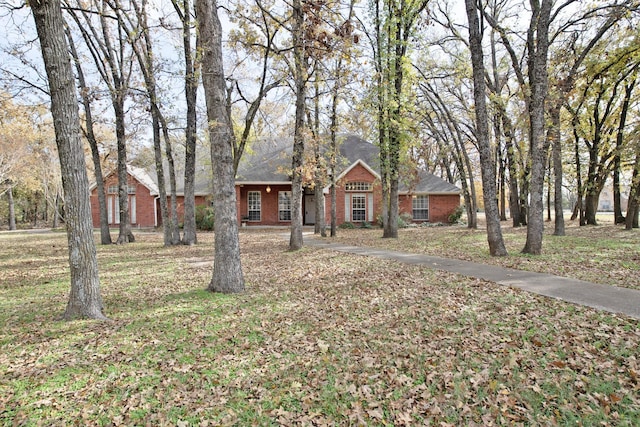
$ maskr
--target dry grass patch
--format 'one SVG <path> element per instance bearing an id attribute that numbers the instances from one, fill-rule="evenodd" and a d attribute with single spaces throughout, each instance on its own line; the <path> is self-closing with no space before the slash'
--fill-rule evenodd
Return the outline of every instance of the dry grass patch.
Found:
<path id="1" fill-rule="evenodd" d="M 62 233 L 13 239 L 10 250 L 0 234 L 0 324 L 0 425 L 424 425 L 529 425 L 533 424 L 636 425 L 640 422 L 639 377 L 640 330 L 637 321 L 515 291 L 485 282 L 398 263 L 310 248 L 294 253 L 286 252 L 286 239 L 278 232 L 242 232 L 241 239 L 247 292 L 239 296 L 216 295 L 203 291 L 211 276 L 212 235 L 199 235 L 201 243 L 194 247 L 162 248 L 160 234 L 138 234 L 136 244 L 98 248 L 106 312 L 113 322 L 58 322 L 55 317 L 63 311 L 68 283 L 62 276 L 65 259 L 36 265 L 29 261 L 49 257 L 66 240 Z"/>

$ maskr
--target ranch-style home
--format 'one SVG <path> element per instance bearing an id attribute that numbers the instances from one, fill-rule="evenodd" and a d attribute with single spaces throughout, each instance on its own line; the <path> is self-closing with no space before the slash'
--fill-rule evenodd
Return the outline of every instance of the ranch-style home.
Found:
<path id="1" fill-rule="evenodd" d="M 291 143 L 286 144 L 264 141 L 252 147 L 252 152 L 245 157 L 241 163 L 236 178 L 236 190 L 240 220 L 247 225 L 288 225 L 291 218 L 291 178 L 288 173 L 291 166 Z M 360 225 L 364 222 L 375 223 L 382 209 L 382 200 L 379 167 L 379 151 L 378 147 L 353 134 L 340 138 L 337 174 L 336 203 L 336 221 L 338 225 L 348 222 Z M 424 171 L 417 171 L 411 179 L 403 179 L 400 186 L 399 207 L 400 212 L 410 214 L 414 222 L 447 222 L 449 216 L 460 204 L 460 189 L 444 180 Z M 305 185 L 303 201 L 303 220 L 306 225 L 315 224 L 315 207 L 318 202 L 311 187 Z M 328 186 L 323 189 L 325 217 L 327 225 L 331 220 L 331 205 Z"/>
<path id="2" fill-rule="evenodd" d="M 265 140 L 254 144 L 241 161 L 236 178 L 236 189 L 238 220 L 244 226 L 288 226 L 291 219 L 291 178 L 288 172 L 291 166 L 291 143 L 287 141 L 273 141 Z M 348 222 L 356 224 L 376 223 L 382 208 L 382 202 L 379 167 L 379 149 L 374 145 L 354 135 L 348 135 L 340 139 L 337 173 L 337 186 L 336 221 L 338 225 Z M 399 211 L 410 215 L 414 223 L 431 222 L 447 222 L 449 215 L 460 205 L 460 188 L 434 175 L 421 170 L 408 177 L 402 177 L 399 192 Z M 160 206 L 155 172 L 129 166 L 129 198 L 131 222 L 133 227 L 157 227 L 161 225 Z M 105 188 L 107 192 L 107 206 L 109 223 L 114 226 L 119 223 L 119 206 L 117 194 L 117 175 L 115 171 L 105 176 Z M 203 166 L 196 178 L 196 205 L 209 205 L 212 193 L 211 173 Z M 313 189 L 305 184 L 303 200 L 303 220 L 305 225 L 314 225 L 316 200 Z M 99 227 L 99 216 L 96 184 L 91 187 L 91 204 L 94 227 Z M 324 199 L 325 219 L 328 225 L 332 219 L 328 185 L 323 189 Z M 180 181 L 177 190 L 178 214 L 183 215 L 183 187 Z"/>

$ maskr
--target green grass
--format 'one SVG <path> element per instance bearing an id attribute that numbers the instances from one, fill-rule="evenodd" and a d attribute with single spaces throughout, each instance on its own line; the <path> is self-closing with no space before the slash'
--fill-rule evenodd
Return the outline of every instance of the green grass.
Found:
<path id="1" fill-rule="evenodd" d="M 310 248 L 294 253 L 287 252 L 286 239 L 276 232 L 242 232 L 241 241 L 247 291 L 240 295 L 216 295 L 205 291 L 212 271 L 212 235 L 199 235 L 200 244 L 192 247 L 162 248 L 160 235 L 140 232 L 134 245 L 98 247 L 102 292 L 110 322 L 60 321 L 68 290 L 64 253 L 65 234 L 0 234 L 0 425 L 338 425 L 519 425 L 636 425 L 640 423 L 639 378 L 640 330 L 636 321 L 425 268 Z M 365 239 L 369 230 L 356 230 L 363 235 L 343 237 Z M 443 235 L 430 242 L 446 243 Z M 467 235 L 470 248 L 477 237 Z"/>

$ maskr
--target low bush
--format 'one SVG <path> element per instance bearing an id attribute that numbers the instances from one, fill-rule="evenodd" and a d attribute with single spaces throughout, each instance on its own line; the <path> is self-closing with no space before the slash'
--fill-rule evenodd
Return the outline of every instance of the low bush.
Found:
<path id="1" fill-rule="evenodd" d="M 214 228 L 214 221 L 215 217 L 214 213 L 213 208 L 208 206 L 201 205 L 196 207 L 196 226 L 198 230 L 208 231 L 212 231 Z"/>
<path id="2" fill-rule="evenodd" d="M 460 220 L 464 211 L 464 207 L 462 206 L 458 206 L 448 217 L 448 222 L 451 224 L 457 224 Z"/>

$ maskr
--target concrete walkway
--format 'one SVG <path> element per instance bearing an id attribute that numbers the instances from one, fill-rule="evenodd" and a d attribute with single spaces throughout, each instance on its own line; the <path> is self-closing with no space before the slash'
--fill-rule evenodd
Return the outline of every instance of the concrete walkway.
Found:
<path id="1" fill-rule="evenodd" d="M 433 269 L 446 271 L 493 282 L 580 305 L 586 306 L 613 313 L 620 313 L 640 320 L 640 291 L 608 285 L 597 284 L 575 279 L 556 276 L 550 274 L 530 272 L 459 260 L 380 249 L 351 246 L 319 239 L 305 233 L 305 244 L 308 245 L 342 252 L 374 257 L 402 262 L 409 264 L 422 265 Z"/>

